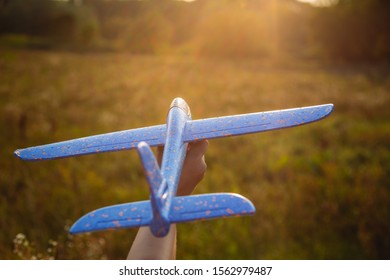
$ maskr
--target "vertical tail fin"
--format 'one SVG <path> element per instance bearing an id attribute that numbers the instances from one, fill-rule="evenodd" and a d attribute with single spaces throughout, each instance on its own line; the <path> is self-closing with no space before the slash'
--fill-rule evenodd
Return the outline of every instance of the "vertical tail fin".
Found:
<path id="1" fill-rule="evenodd" d="M 149 145 L 145 142 L 140 142 L 137 147 L 137 150 L 142 162 L 149 187 L 150 191 L 150 199 L 153 212 L 153 218 L 150 225 L 152 231 L 155 236 L 164 236 L 168 233 L 170 224 L 168 217 L 168 213 L 166 213 L 165 200 L 163 193 L 167 186 L 166 180 L 162 177 L 161 172 L 156 159 Z"/>
<path id="2" fill-rule="evenodd" d="M 150 192 L 152 197 L 157 197 L 159 189 L 162 184 L 164 180 L 161 175 L 160 169 L 158 165 L 157 161 L 149 145 L 145 142 L 140 142 L 137 147 L 137 150 L 142 162 L 144 169 L 145 174 L 150 188 Z"/>

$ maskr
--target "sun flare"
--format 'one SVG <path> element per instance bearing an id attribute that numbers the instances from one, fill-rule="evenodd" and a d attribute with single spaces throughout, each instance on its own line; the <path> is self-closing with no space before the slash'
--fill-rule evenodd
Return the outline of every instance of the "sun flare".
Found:
<path id="1" fill-rule="evenodd" d="M 297 1 L 310 4 L 311 5 L 319 7 L 326 7 L 334 5 L 338 3 L 338 0 L 297 0 Z"/>

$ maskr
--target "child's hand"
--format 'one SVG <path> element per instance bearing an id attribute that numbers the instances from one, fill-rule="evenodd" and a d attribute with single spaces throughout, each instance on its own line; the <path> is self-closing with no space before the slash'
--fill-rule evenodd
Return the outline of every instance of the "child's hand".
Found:
<path id="1" fill-rule="evenodd" d="M 177 193 L 178 196 L 189 195 L 192 193 L 196 186 L 203 178 L 207 168 L 204 155 L 207 150 L 208 146 L 208 140 L 202 140 L 195 142 L 189 143 L 186 157 L 184 162 Z M 163 152 L 163 148 L 161 145 L 158 149 L 158 160 L 160 164 L 161 162 Z"/>

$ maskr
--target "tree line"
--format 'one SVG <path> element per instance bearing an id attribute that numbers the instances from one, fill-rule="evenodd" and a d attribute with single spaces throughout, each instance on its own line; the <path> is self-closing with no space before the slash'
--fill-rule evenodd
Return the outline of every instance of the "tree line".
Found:
<path id="1" fill-rule="evenodd" d="M 348 61 L 390 61 L 390 33 L 388 28 L 390 16 L 390 1 L 382 0 L 340 0 L 328 7 L 315 7 L 292 0 L 273 0 L 269 1 L 247 0 L 199 0 L 191 2 L 168 0 L 121 1 L 117 0 L 74 0 L 64 1 L 42 0 L 15 0 L 5 1 L 0 6 L 0 42 L 11 43 L 41 48 L 62 48 L 95 50 L 126 51 L 137 53 L 157 54 L 174 52 L 193 53 L 210 56 L 239 57 L 293 56 Z"/>

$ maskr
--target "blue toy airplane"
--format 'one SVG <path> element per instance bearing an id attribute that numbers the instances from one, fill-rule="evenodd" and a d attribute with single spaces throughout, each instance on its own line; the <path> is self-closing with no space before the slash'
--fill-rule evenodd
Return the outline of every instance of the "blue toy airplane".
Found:
<path id="1" fill-rule="evenodd" d="M 176 193 L 184 160 L 189 142 L 205 139 L 211 139 L 259 132 L 297 126 L 319 120 L 330 114 L 333 110 L 332 104 L 284 110 L 229 116 L 196 120 L 192 120 L 190 110 L 186 102 L 180 98 L 175 98 L 171 104 L 167 119 L 167 124 L 109 133 L 23 149 L 16 150 L 14 154 L 24 160 L 41 160 L 75 156 L 136 148 L 141 159 L 150 190 L 150 200 L 123 204 L 106 207 L 90 212 L 78 220 L 70 229 L 70 233 L 78 233 L 109 229 L 146 226 L 150 226 L 151 232 L 158 237 L 163 237 L 169 232 L 170 224 L 190 221 L 232 216 L 250 215 L 255 212 L 255 207 L 248 199 L 238 194 L 221 193 L 185 196 L 177 197 Z M 150 147 L 165 145 L 163 154 L 162 163 L 160 168 Z"/>

